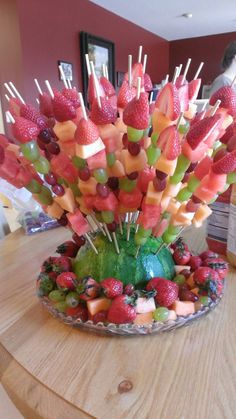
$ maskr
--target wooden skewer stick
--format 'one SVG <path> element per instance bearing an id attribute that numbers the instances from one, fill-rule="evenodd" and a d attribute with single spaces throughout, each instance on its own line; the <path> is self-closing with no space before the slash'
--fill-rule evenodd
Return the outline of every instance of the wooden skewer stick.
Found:
<path id="1" fill-rule="evenodd" d="M 113 239 L 114 241 L 115 247 L 117 254 L 121 254 L 120 253 L 119 247 L 117 239 L 115 232 L 112 232 Z"/>
<path id="2" fill-rule="evenodd" d="M 109 80 L 108 68 L 106 64 L 105 66 L 105 71 L 107 80 Z"/>
<path id="3" fill-rule="evenodd" d="M 213 116 L 215 114 L 220 105 L 221 101 L 222 100 L 218 99 L 215 104 L 211 110 L 211 114 L 210 112 L 211 116 Z"/>
<path id="4" fill-rule="evenodd" d="M 139 251 L 141 246 L 139 245 L 136 252 L 135 257 L 135 259 L 137 259 Z"/>
<path id="5" fill-rule="evenodd" d="M 59 69 L 61 77 L 63 81 L 65 88 L 68 89 L 68 86 L 64 71 L 62 66 L 60 65 L 59 64 Z"/>
<path id="6" fill-rule="evenodd" d="M 88 222 L 90 226 L 92 231 L 95 232 L 97 231 L 96 226 L 95 228 L 93 220 L 90 214 L 88 214 L 86 218 L 86 219 Z"/>
<path id="7" fill-rule="evenodd" d="M 94 78 L 95 89 L 98 102 L 99 107 L 101 108 L 101 102 L 100 98 L 99 89 L 97 77 L 95 73 L 94 64 L 91 60 L 90 63 L 92 74 Z"/>
<path id="8" fill-rule="evenodd" d="M 236 73 L 235 75 L 230 86 L 230 87 L 234 87 L 233 86 L 236 81 Z"/>
<path id="9" fill-rule="evenodd" d="M 8 84 L 9 83 L 4 83 L 5 88 L 6 88 L 11 96 L 11 97 L 16 98 L 15 94 L 13 92 L 10 88 Z"/>
<path id="10" fill-rule="evenodd" d="M 137 233 L 139 229 L 139 224 L 136 225 L 135 233 Z"/>
<path id="11" fill-rule="evenodd" d="M 8 119 L 11 123 L 15 123 L 15 120 L 10 111 L 8 111 L 7 110 L 6 115 Z"/>
<path id="12" fill-rule="evenodd" d="M 181 120 L 183 116 L 184 112 L 181 112 L 177 121 L 176 126 L 177 131 L 179 127 L 179 126 L 181 122 Z"/>
<path id="13" fill-rule="evenodd" d="M 103 226 L 109 241 L 112 242 L 112 239 L 109 231 L 106 224 L 107 223 L 103 223 Z"/>
<path id="14" fill-rule="evenodd" d="M 197 79 L 204 64 L 204 62 L 201 62 L 199 66 L 193 79 L 194 80 L 196 80 Z"/>
<path id="15" fill-rule="evenodd" d="M 107 78 L 106 77 L 106 67 L 104 63 L 102 65 L 102 71 L 103 77 Z"/>
<path id="16" fill-rule="evenodd" d="M 132 55 L 128 55 L 128 81 L 130 88 L 132 84 Z"/>
<path id="17" fill-rule="evenodd" d="M 39 106 L 40 103 L 38 98 L 36 98 L 36 102 Z"/>
<path id="18" fill-rule="evenodd" d="M 99 222 L 96 218 L 97 217 L 93 214 L 91 214 L 91 217 L 98 228 L 102 233 L 106 238 L 106 234 Z"/>
<path id="19" fill-rule="evenodd" d="M 139 46 L 138 61 L 138 63 L 141 63 L 142 59 L 142 51 L 143 47 L 141 46 Z"/>
<path id="20" fill-rule="evenodd" d="M 45 80 L 45 83 L 48 90 L 52 98 L 54 98 L 54 94 L 50 84 L 48 80 Z"/>
<path id="21" fill-rule="evenodd" d="M 205 99 L 205 102 L 203 106 L 202 107 L 201 111 L 204 111 L 209 102 L 209 99 Z"/>
<path id="22" fill-rule="evenodd" d="M 5 93 L 5 97 L 8 102 L 10 101 L 10 99 L 8 95 L 6 94 Z"/>
<path id="23" fill-rule="evenodd" d="M 83 96 L 81 92 L 79 92 L 79 99 L 83 115 L 84 119 L 87 120 L 88 120 L 88 119 L 84 103 Z"/>
<path id="24" fill-rule="evenodd" d="M 132 213 L 128 213 L 128 217 L 127 232 L 127 241 L 129 241 L 130 237 L 130 232 L 132 217 Z"/>
<path id="25" fill-rule="evenodd" d="M 149 100 L 149 104 L 151 104 L 153 101 L 153 91 L 151 91 Z"/>
<path id="26" fill-rule="evenodd" d="M 186 64 L 186 65 L 183 76 L 181 84 L 183 84 L 186 78 L 188 70 L 189 70 L 189 67 L 191 62 L 191 58 L 189 58 Z"/>
<path id="27" fill-rule="evenodd" d="M 85 54 L 86 65 L 88 74 L 88 77 L 90 77 L 91 73 L 91 69 L 89 59 L 89 55 L 87 54 Z"/>
<path id="28" fill-rule="evenodd" d="M 85 236 L 90 245 L 96 254 L 98 254 L 98 251 L 93 243 L 91 239 L 87 233 L 85 233 Z"/>
<path id="29" fill-rule="evenodd" d="M 37 79 L 35 77 L 34 81 L 39 94 L 43 95 L 43 93 Z"/>
<path id="30" fill-rule="evenodd" d="M 179 75 L 180 75 L 182 70 L 183 64 L 180 64 L 179 67 Z"/>
<path id="31" fill-rule="evenodd" d="M 122 221 L 120 215 L 118 216 L 119 224 L 120 233 L 123 235 L 123 230 Z"/>
<path id="32" fill-rule="evenodd" d="M 169 79 L 169 74 L 167 74 L 165 78 L 164 85 L 166 85 L 168 83 Z"/>
<path id="33" fill-rule="evenodd" d="M 14 84 L 10 81 L 9 83 L 11 87 L 15 93 L 16 95 L 23 104 L 25 104 L 25 101 L 24 100 L 17 89 L 16 88 Z"/>
<path id="34" fill-rule="evenodd" d="M 138 100 L 140 98 L 141 88 L 141 77 L 138 77 L 137 80 L 137 84 L 136 99 Z"/>
<path id="35" fill-rule="evenodd" d="M 176 80 L 178 76 L 178 68 L 176 65 L 173 77 L 172 82 L 174 85 L 176 82 Z"/>
<path id="36" fill-rule="evenodd" d="M 143 75 L 146 71 L 147 58 L 147 54 L 144 55 L 143 66 Z"/>
<path id="37" fill-rule="evenodd" d="M 70 89 L 72 89 L 72 85 L 70 80 L 68 79 L 67 78 L 67 82 Z"/>

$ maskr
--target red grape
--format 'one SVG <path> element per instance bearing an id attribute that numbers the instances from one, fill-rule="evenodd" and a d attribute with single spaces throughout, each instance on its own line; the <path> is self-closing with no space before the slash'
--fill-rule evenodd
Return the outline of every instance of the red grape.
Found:
<path id="1" fill-rule="evenodd" d="M 159 192 L 163 191 L 166 187 L 167 181 L 166 183 L 166 179 L 161 180 L 156 177 L 156 178 L 153 179 L 153 185 L 156 191 Z"/>
<path id="2" fill-rule="evenodd" d="M 109 189 L 106 185 L 99 183 L 97 183 L 96 188 L 98 195 L 102 197 L 103 198 L 107 198 L 109 194 Z"/>
<path id="3" fill-rule="evenodd" d="M 51 134 L 49 129 L 44 129 L 42 130 L 41 130 L 38 136 L 41 141 L 46 144 L 49 144 L 51 140 Z"/>
<path id="4" fill-rule="evenodd" d="M 54 155 L 58 155 L 60 152 L 60 146 L 55 142 L 51 142 L 47 147 L 47 149 L 50 153 Z"/>
<path id="5" fill-rule="evenodd" d="M 68 224 L 68 220 L 65 213 L 60 217 L 62 218 L 58 219 L 58 223 L 62 226 L 66 226 Z"/>
<path id="6" fill-rule="evenodd" d="M 117 225 L 115 221 L 114 221 L 111 223 L 107 224 L 107 227 L 109 231 L 113 232 L 117 231 L 116 230 Z"/>
<path id="7" fill-rule="evenodd" d="M 53 185 L 52 188 L 53 193 L 54 193 L 58 196 L 63 196 L 65 192 L 64 187 L 62 185 L 56 184 L 57 185 Z"/>
<path id="8" fill-rule="evenodd" d="M 137 179 L 138 175 L 138 172 L 136 171 L 134 172 L 133 172 L 128 175 L 127 174 L 128 179 L 133 180 Z"/>
<path id="9" fill-rule="evenodd" d="M 45 181 L 50 185 L 54 186 L 55 184 L 56 186 L 57 180 L 57 179 L 55 175 L 51 172 L 50 172 L 44 176 Z"/>
<path id="10" fill-rule="evenodd" d="M 167 176 L 167 174 L 157 169 L 156 168 L 156 172 L 154 173 L 156 173 L 156 177 L 161 180 L 165 179 Z"/>
<path id="11" fill-rule="evenodd" d="M 117 190 L 119 186 L 119 182 L 117 177 L 110 177 L 108 180 L 107 185 L 108 185 L 110 189 L 115 190 Z"/>
<path id="12" fill-rule="evenodd" d="M 75 232 L 72 236 L 73 241 L 80 247 L 84 245 L 86 241 L 85 237 L 82 235 L 80 236 L 76 233 Z"/>
<path id="13" fill-rule="evenodd" d="M 90 171 L 88 167 L 84 167 L 84 168 L 79 170 L 79 178 L 83 181 L 87 181 L 90 177 Z"/>
<path id="14" fill-rule="evenodd" d="M 140 144 L 137 142 L 129 142 L 128 147 L 128 149 L 129 153 L 133 156 L 135 156 L 139 154 L 141 149 Z"/>

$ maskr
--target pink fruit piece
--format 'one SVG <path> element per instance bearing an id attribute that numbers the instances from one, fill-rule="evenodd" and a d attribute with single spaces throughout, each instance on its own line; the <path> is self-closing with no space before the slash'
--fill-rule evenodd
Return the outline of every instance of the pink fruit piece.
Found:
<path id="1" fill-rule="evenodd" d="M 52 100 L 53 109 L 54 115 L 57 120 L 57 121 L 62 122 L 76 118 L 76 110 L 72 102 L 66 98 L 63 94 L 58 91 L 54 91 L 54 97 Z"/>
<path id="2" fill-rule="evenodd" d="M 234 117 L 236 114 L 236 94 L 234 88 L 230 86 L 224 86 L 219 89 L 211 96 L 210 101 L 209 100 L 210 105 L 214 106 L 217 100 L 221 100 L 220 108 L 225 108 L 229 111 L 227 112 Z"/>
<path id="3" fill-rule="evenodd" d="M 153 88 L 153 85 L 150 77 L 149 74 L 145 73 L 143 76 L 144 82 L 144 88 L 146 92 L 150 92 Z"/>
<path id="4" fill-rule="evenodd" d="M 181 152 L 181 144 L 179 134 L 175 126 L 169 126 L 162 131 L 158 140 L 158 147 L 160 147 L 163 152 L 164 157 L 165 157 L 169 160 L 174 160 L 178 157 Z"/>
<path id="5" fill-rule="evenodd" d="M 229 153 L 228 153 L 220 159 L 213 163 L 212 167 L 212 171 L 217 174 L 227 174 L 234 171 L 236 168 L 236 150 Z"/>
<path id="6" fill-rule="evenodd" d="M 103 292 L 107 298 L 114 298 L 117 296 L 122 294 L 123 292 L 123 283 L 115 278 L 109 277 L 100 282 L 100 285 Z"/>
<path id="7" fill-rule="evenodd" d="M 110 97 L 117 94 L 112 84 L 111 83 L 106 77 L 102 76 L 101 76 L 99 80 L 102 87 L 105 93 L 105 96 Z"/>
<path id="8" fill-rule="evenodd" d="M 141 93 L 139 99 L 135 98 L 130 101 L 127 105 L 124 110 L 123 116 L 123 120 L 126 125 L 137 129 L 142 130 L 147 128 L 149 123 L 149 105 L 148 98 L 146 93 Z"/>
<path id="9" fill-rule="evenodd" d="M 105 97 L 101 97 L 100 99 L 101 103 L 101 108 L 99 105 L 97 98 L 93 100 L 91 112 L 90 116 L 92 121 L 97 125 L 103 125 L 111 123 L 114 123 L 116 120 L 117 114 L 116 110 L 112 106 L 109 100 Z"/>
<path id="10" fill-rule="evenodd" d="M 195 175 L 197 179 L 201 180 L 204 176 L 208 174 L 209 171 L 213 161 L 211 157 L 209 156 L 205 156 L 198 164 L 195 169 L 194 171 L 194 175 Z"/>
<path id="11" fill-rule="evenodd" d="M 62 94 L 72 103 L 75 108 L 78 108 L 80 106 L 80 102 L 78 93 L 76 89 L 75 89 L 66 88 L 62 89 Z"/>
<path id="12" fill-rule="evenodd" d="M 179 116 L 181 109 L 178 91 L 177 87 L 171 83 L 167 83 L 164 87 L 160 92 L 157 97 L 155 105 L 166 117 L 173 121 L 177 119 Z"/>
<path id="13" fill-rule="evenodd" d="M 128 82 L 124 80 L 119 91 L 117 101 L 117 106 L 122 109 L 126 107 L 129 102 L 135 97 L 136 93 L 136 91 L 134 87 L 133 86 L 129 86 Z"/>
<path id="14" fill-rule="evenodd" d="M 218 123 L 221 118 L 218 114 L 213 115 L 215 116 L 207 117 L 197 122 L 190 129 L 187 134 L 186 138 L 188 143 L 192 149 L 192 150 L 196 149 L 198 145 L 202 142 L 206 141 L 209 136 L 214 129 L 215 129 L 218 124 Z"/>
<path id="15" fill-rule="evenodd" d="M 33 140 L 34 139 L 36 139 L 38 135 L 40 130 L 38 126 L 33 122 L 29 120 L 22 117 L 15 117 L 15 122 L 12 126 L 12 130 L 15 137 L 18 141 L 22 143 L 26 143 Z"/>
<path id="16" fill-rule="evenodd" d="M 41 94 L 39 96 L 39 109 L 42 114 L 49 118 L 53 116 L 53 111 L 52 100 L 50 95 L 46 93 Z"/>
<path id="17" fill-rule="evenodd" d="M 188 110 L 189 106 L 189 94 L 188 85 L 186 84 L 181 86 L 180 86 L 178 90 L 180 103 L 181 112 L 184 112 Z"/>

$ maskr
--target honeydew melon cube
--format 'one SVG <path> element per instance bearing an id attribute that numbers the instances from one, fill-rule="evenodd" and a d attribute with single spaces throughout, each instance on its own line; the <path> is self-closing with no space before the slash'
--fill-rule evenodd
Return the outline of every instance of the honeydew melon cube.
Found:
<path id="1" fill-rule="evenodd" d="M 148 299 L 144 297 L 139 297 L 136 301 L 136 312 L 139 313 L 146 313 L 153 312 L 156 308 L 155 302 L 153 297 Z"/>
<path id="2" fill-rule="evenodd" d="M 86 159 L 105 149 L 105 146 L 101 138 L 99 137 L 96 141 L 90 144 L 84 145 L 76 144 L 76 156 L 77 156 L 83 159 Z"/>

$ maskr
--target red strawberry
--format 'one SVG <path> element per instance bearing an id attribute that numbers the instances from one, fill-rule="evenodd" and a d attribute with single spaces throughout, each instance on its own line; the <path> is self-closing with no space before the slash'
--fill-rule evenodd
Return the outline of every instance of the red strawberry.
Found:
<path id="1" fill-rule="evenodd" d="M 195 117 L 190 121 L 190 125 L 191 127 L 197 122 L 198 122 L 204 118 L 206 114 L 206 110 L 203 111 L 199 112 L 195 115 Z"/>
<path id="2" fill-rule="evenodd" d="M 88 276 L 79 281 L 76 287 L 76 291 L 79 295 L 80 299 L 87 301 L 88 300 L 96 298 L 99 294 L 100 290 L 100 284 L 91 277 Z"/>
<path id="3" fill-rule="evenodd" d="M 67 271 L 69 272 L 63 272 L 57 276 L 56 281 L 58 287 L 67 289 L 74 290 L 76 285 L 77 278 L 74 272 Z"/>
<path id="4" fill-rule="evenodd" d="M 234 134 L 229 140 L 227 144 L 227 150 L 230 152 L 235 150 L 236 148 L 236 134 Z"/>
<path id="5" fill-rule="evenodd" d="M 227 153 L 228 155 L 226 148 L 220 148 L 222 149 L 218 150 L 214 156 L 213 161 L 215 162 L 219 160 L 225 156 Z"/>
<path id="6" fill-rule="evenodd" d="M 52 100 L 53 110 L 55 118 L 60 122 L 62 122 L 76 118 L 76 110 L 72 102 L 66 98 L 63 94 L 58 91 L 54 91 L 54 97 Z"/>
<path id="7" fill-rule="evenodd" d="M 100 282 L 100 283 L 102 290 L 107 298 L 114 298 L 117 296 L 122 294 L 123 292 L 123 283 L 115 278 L 109 277 Z"/>
<path id="8" fill-rule="evenodd" d="M 99 132 L 97 127 L 96 126 L 90 119 L 86 120 L 82 117 L 77 128 L 75 132 L 75 139 L 77 143 L 83 145 L 90 144 L 96 141 L 99 137 Z"/>
<path id="9" fill-rule="evenodd" d="M 216 127 L 218 123 L 221 118 L 218 114 L 213 115 L 215 116 L 207 117 L 197 122 L 192 126 L 191 125 L 190 129 L 187 134 L 186 138 L 188 143 L 193 150 L 197 148 L 197 147 L 200 143 L 205 141 Z"/>
<path id="10" fill-rule="evenodd" d="M 124 294 L 125 294 L 129 296 L 131 296 L 134 292 L 135 289 L 133 284 L 127 284 L 124 288 Z"/>
<path id="11" fill-rule="evenodd" d="M 58 272 L 62 272 L 71 271 L 72 269 L 72 265 L 71 260 L 69 257 L 63 256 L 59 256 L 61 257 L 56 257 L 53 263 L 53 271 Z"/>
<path id="12" fill-rule="evenodd" d="M 101 107 L 100 108 L 96 97 L 93 101 L 90 116 L 91 120 L 97 125 L 103 125 L 115 122 L 117 117 L 117 113 L 115 109 L 112 106 L 109 100 L 105 97 L 101 97 L 100 99 L 101 103 Z"/>
<path id="13" fill-rule="evenodd" d="M 72 258 L 76 256 L 79 249 L 79 247 L 75 242 L 71 241 L 66 241 L 57 247 L 56 252 L 61 254 L 64 256 L 72 257 Z"/>
<path id="14" fill-rule="evenodd" d="M 196 79 L 191 81 L 190 81 L 188 85 L 188 91 L 189 101 L 193 102 L 194 101 L 196 100 L 198 95 L 201 84 L 201 79 Z"/>
<path id="15" fill-rule="evenodd" d="M 189 106 L 189 94 L 188 85 L 186 84 L 181 86 L 180 86 L 178 90 L 180 104 L 181 112 L 184 112 L 188 110 Z"/>
<path id="16" fill-rule="evenodd" d="M 221 100 L 220 108 L 225 108 L 229 111 L 227 112 L 234 117 L 236 114 L 236 94 L 234 89 L 230 86 L 223 86 L 214 93 L 211 97 L 209 101 L 210 105 L 214 106 L 217 100 Z"/>
<path id="17" fill-rule="evenodd" d="M 163 151 L 163 155 L 169 160 L 173 160 L 176 159 L 181 152 L 181 144 L 179 134 L 175 126 L 169 126 L 163 130 L 160 135 L 158 141 L 158 147 Z"/>
<path id="18" fill-rule="evenodd" d="M 185 79 L 187 78 L 183 78 L 183 75 L 179 75 L 176 80 L 175 85 L 179 90 L 180 86 L 188 84 L 187 80 Z"/>
<path id="19" fill-rule="evenodd" d="M 189 251 L 185 249 L 176 249 L 173 254 L 173 256 L 174 260 L 177 265 L 187 265 L 190 259 L 191 255 L 190 251 Z"/>
<path id="20" fill-rule="evenodd" d="M 171 306 L 178 297 L 179 288 L 177 284 L 176 283 L 164 278 L 159 277 L 155 277 L 150 280 L 147 285 L 146 288 L 147 291 L 150 291 L 154 289 L 158 292 L 157 293 L 155 297 L 155 300 L 160 306 L 167 307 Z"/>
<path id="21" fill-rule="evenodd" d="M 195 271 L 198 268 L 202 265 L 202 259 L 198 256 L 191 256 L 189 261 L 188 263 L 191 268 L 191 270 Z"/>
<path id="22" fill-rule="evenodd" d="M 53 271 L 53 266 L 57 258 L 58 257 L 48 257 L 43 263 L 41 267 L 41 271 L 44 272 L 48 272 L 46 273 Z"/>
<path id="23" fill-rule="evenodd" d="M 132 300 L 129 296 L 125 295 L 119 295 L 113 299 L 110 307 L 108 311 L 107 320 L 112 323 L 118 324 L 131 323 L 135 320 L 137 314 L 135 309 L 133 305 L 131 305 Z"/>
<path id="24" fill-rule="evenodd" d="M 153 85 L 150 77 L 148 73 L 145 73 L 143 76 L 144 84 L 144 88 L 146 92 L 148 92 L 152 91 L 153 87 Z"/>
<path id="25" fill-rule="evenodd" d="M 236 134 L 236 122 L 235 124 L 234 122 L 230 124 L 226 129 L 226 130 L 225 134 L 221 137 L 220 141 L 225 144 L 227 144 L 231 137 L 235 134 Z"/>
<path id="26" fill-rule="evenodd" d="M 76 307 L 68 307 L 65 312 L 67 316 L 75 317 L 80 319 L 84 322 L 86 322 L 88 319 L 88 312 L 87 307 L 82 304 L 80 304 Z"/>
<path id="27" fill-rule="evenodd" d="M 104 310 L 97 312 L 95 315 L 91 316 L 90 320 L 91 320 L 96 324 L 100 322 L 104 323 L 105 322 L 107 321 L 107 317 L 108 311 Z"/>
<path id="28" fill-rule="evenodd" d="M 8 147 L 9 143 L 10 143 L 8 139 L 5 135 L 1 134 L 0 135 L 0 144 L 4 149 Z"/>
<path id="29" fill-rule="evenodd" d="M 53 116 L 53 111 L 52 100 L 50 95 L 46 93 L 41 94 L 39 96 L 39 109 L 41 113 L 49 118 Z"/>
<path id="30" fill-rule="evenodd" d="M 217 257 L 215 258 L 208 258 L 204 260 L 203 265 L 206 266 L 207 266 L 215 270 L 218 274 L 220 279 L 224 279 L 226 276 L 228 272 L 228 263 L 224 260 L 221 258 Z"/>
<path id="31" fill-rule="evenodd" d="M 189 301 L 194 302 L 198 300 L 200 298 L 197 295 L 190 290 L 184 289 L 181 288 L 179 293 L 179 297 L 180 301 Z"/>
<path id="32" fill-rule="evenodd" d="M 156 107 L 165 115 L 170 119 L 173 121 L 177 119 L 179 116 L 181 111 L 178 90 L 175 85 L 171 83 L 167 83 L 161 90 L 158 95 L 156 99 Z"/>
<path id="33" fill-rule="evenodd" d="M 78 93 L 76 89 L 70 88 L 64 88 L 61 93 L 73 104 L 75 108 L 78 108 L 80 106 L 80 102 Z"/>
<path id="34" fill-rule="evenodd" d="M 5 153 L 4 149 L 0 144 L 0 165 L 4 162 L 5 158 Z"/>
<path id="35" fill-rule="evenodd" d="M 128 82 L 124 80 L 119 91 L 117 101 L 117 106 L 122 109 L 126 107 L 129 102 L 135 97 L 136 93 L 136 91 L 134 87 L 133 86 L 129 86 L 129 84 Z"/>
<path id="36" fill-rule="evenodd" d="M 213 163 L 212 167 L 212 171 L 217 174 L 227 174 L 235 170 L 236 168 L 236 150 L 234 151 L 225 155 L 225 156 Z"/>
<path id="37" fill-rule="evenodd" d="M 218 254 L 210 250 L 207 250 L 203 252 L 199 255 L 201 258 L 203 262 L 206 259 L 213 258 L 217 258 L 218 256 Z"/>
<path id="38" fill-rule="evenodd" d="M 40 130 L 38 126 L 34 123 L 22 117 L 15 117 L 15 122 L 12 126 L 12 130 L 15 137 L 18 141 L 22 143 L 26 143 L 33 140 L 34 139 L 36 139 L 38 135 Z"/>
<path id="39" fill-rule="evenodd" d="M 102 87 L 105 93 L 105 96 L 110 97 L 117 94 L 112 84 L 111 83 L 106 77 L 102 76 L 101 76 L 99 80 Z"/>
<path id="40" fill-rule="evenodd" d="M 37 111 L 33 106 L 26 104 L 21 104 L 20 111 L 20 116 L 33 122 L 41 129 L 39 130 L 47 128 L 46 118 Z"/>
<path id="41" fill-rule="evenodd" d="M 124 111 L 123 116 L 123 120 L 126 125 L 130 126 L 139 130 L 142 130 L 147 128 L 149 123 L 149 105 L 148 98 L 146 93 L 141 93 L 139 99 L 136 98 L 136 97 L 131 100 L 125 108 Z"/>
<path id="42" fill-rule="evenodd" d="M 193 277 L 194 281 L 199 285 L 204 285 L 209 281 L 217 281 L 219 280 L 219 276 L 217 272 L 211 268 L 202 266 L 203 267 L 200 267 L 194 272 Z"/>

